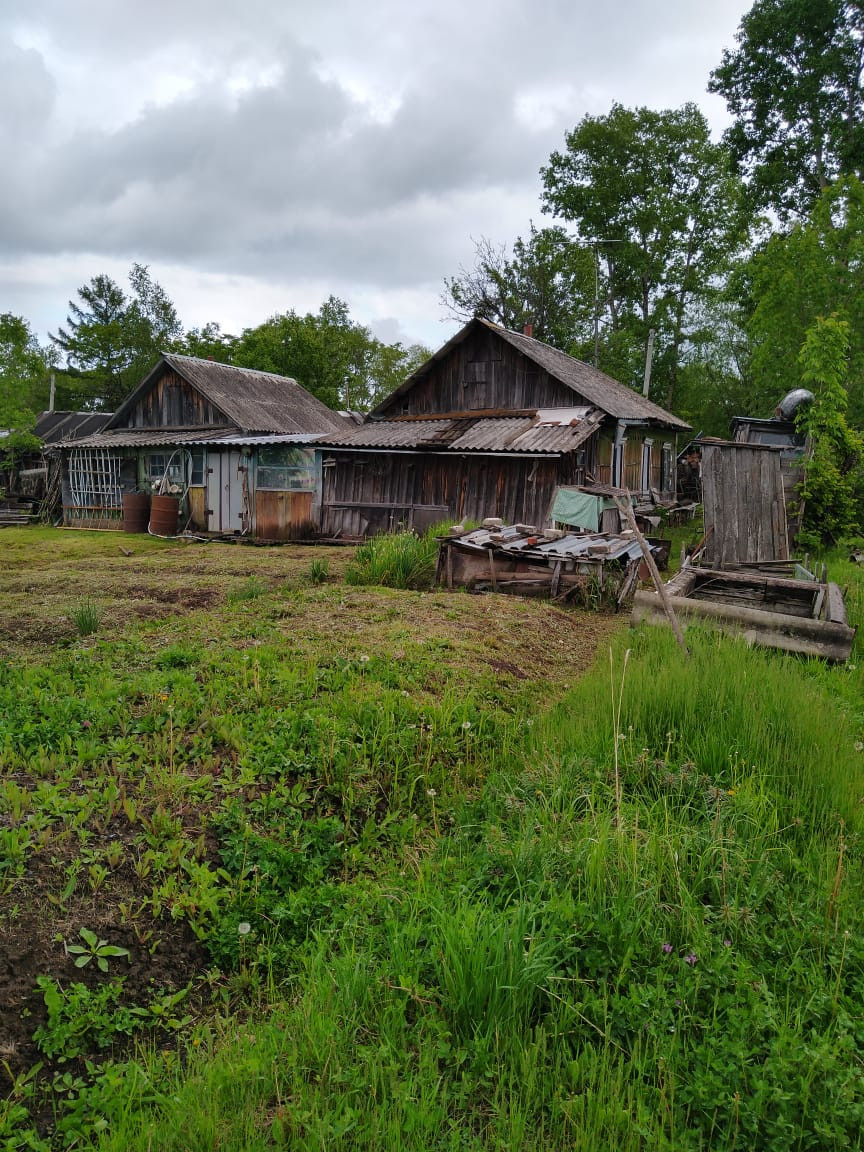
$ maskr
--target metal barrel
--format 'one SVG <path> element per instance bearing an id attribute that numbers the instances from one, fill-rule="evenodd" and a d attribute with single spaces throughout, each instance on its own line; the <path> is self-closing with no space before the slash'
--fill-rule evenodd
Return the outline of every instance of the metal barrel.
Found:
<path id="1" fill-rule="evenodd" d="M 150 494 L 145 492 L 131 492 L 123 494 L 122 501 L 123 518 L 122 523 L 123 531 L 129 533 L 143 533 L 147 531 L 150 514 Z"/>
<path id="2" fill-rule="evenodd" d="M 176 496 L 170 495 L 154 495 L 152 499 L 149 523 L 150 533 L 161 536 L 173 536 L 177 535 L 179 516 L 179 502 Z"/>

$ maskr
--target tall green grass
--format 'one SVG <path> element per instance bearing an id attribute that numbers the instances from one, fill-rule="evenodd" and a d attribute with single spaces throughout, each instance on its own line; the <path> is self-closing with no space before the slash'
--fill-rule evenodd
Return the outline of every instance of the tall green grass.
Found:
<path id="1" fill-rule="evenodd" d="M 740 789 L 770 798 L 770 806 L 780 821 L 802 820 L 809 828 L 824 830 L 841 818 L 851 825 L 860 824 L 864 786 L 860 745 L 863 711 L 860 693 L 857 708 L 839 703 L 837 688 L 854 673 L 841 668 L 830 670 L 823 663 L 746 646 L 742 641 L 696 629 L 687 632 L 692 658 L 683 658 L 668 630 L 658 629 L 632 634 L 615 645 L 616 691 L 625 645 L 633 649 L 626 674 L 618 732 L 613 731 L 608 654 L 605 669 L 585 679 L 536 727 L 535 755 L 561 757 L 564 772 L 574 781 L 587 763 L 606 764 L 615 738 L 632 775 L 657 759 L 691 764 L 693 771 L 721 790 Z"/>
<path id="2" fill-rule="evenodd" d="M 377 585 L 401 589 L 427 590 L 433 586 L 438 549 L 437 537 L 446 532 L 448 524 L 431 526 L 421 537 L 408 530 L 374 537 L 359 547 L 352 562 L 345 569 L 345 582 L 352 585 Z"/>

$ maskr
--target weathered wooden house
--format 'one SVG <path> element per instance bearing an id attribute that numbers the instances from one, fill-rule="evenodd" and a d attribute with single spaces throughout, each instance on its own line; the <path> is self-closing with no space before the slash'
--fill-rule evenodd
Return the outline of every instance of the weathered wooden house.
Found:
<path id="1" fill-rule="evenodd" d="M 362 425 L 320 440 L 322 474 L 321 518 L 323 535 L 364 535 L 387 531 L 403 523 L 419 529 L 445 517 L 480 519 L 495 515 L 510 523 L 546 521 L 557 486 L 591 483 L 616 485 L 641 495 L 675 496 L 676 434 L 689 432 L 689 425 L 621 383 L 530 336 L 474 318 L 371 413 Z"/>
<path id="2" fill-rule="evenodd" d="M 121 528 L 124 493 L 152 491 L 160 485 L 183 496 L 180 523 L 198 531 L 250 536 L 267 540 L 296 539 L 316 530 L 319 519 L 320 475 L 313 443 L 319 436 L 351 426 L 290 378 L 191 357 L 165 354 L 99 433 L 63 445 L 63 519 L 65 526 Z"/>

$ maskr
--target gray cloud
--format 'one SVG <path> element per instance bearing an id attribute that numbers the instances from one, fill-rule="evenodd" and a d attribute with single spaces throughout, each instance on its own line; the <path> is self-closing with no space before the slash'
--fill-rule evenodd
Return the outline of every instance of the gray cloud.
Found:
<path id="1" fill-rule="evenodd" d="M 731 0 L 694 13 L 692 0 L 618 0 L 604 13 L 568 0 L 480 0 L 469 6 L 441 0 L 381 0 L 365 5 L 333 0 L 315 7 L 273 0 L 151 0 L 144 20 L 139 6 L 116 0 L 89 0 L 70 8 L 67 0 L 9 0 L 0 21 L 0 140 L 11 160 L 0 186 L 0 253 L 8 269 L 63 255 L 160 263 L 213 274 L 242 275 L 274 284 L 333 283 L 344 294 L 419 289 L 429 291 L 432 312 L 442 278 L 471 257 L 471 235 L 510 240 L 539 214 L 539 167 L 585 111 L 603 111 L 612 101 L 666 105 L 703 97 L 704 81 L 748 4 Z M 20 278 L 0 278 L 0 290 L 14 297 Z M 58 311 L 77 285 L 58 284 Z M 15 299 L 0 298 L 0 309 L 16 309 Z"/>

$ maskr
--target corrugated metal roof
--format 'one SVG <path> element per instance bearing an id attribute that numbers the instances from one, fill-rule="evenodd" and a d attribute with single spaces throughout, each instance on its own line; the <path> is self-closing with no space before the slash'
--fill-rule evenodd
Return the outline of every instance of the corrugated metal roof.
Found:
<path id="1" fill-rule="evenodd" d="M 591 436 L 602 419 L 602 412 L 592 409 L 583 409 L 587 414 L 583 420 L 574 422 L 573 409 L 565 409 L 568 422 L 557 425 L 551 423 L 551 409 L 544 410 L 545 422 L 539 424 L 536 416 L 474 418 L 468 413 L 442 420 L 401 418 L 389 421 L 371 421 L 340 436 L 323 436 L 321 443 L 329 447 L 352 448 L 409 449 L 421 451 L 463 453 L 467 452 L 566 453 L 575 450 Z"/>
<path id="2" fill-rule="evenodd" d="M 437 420 L 407 421 L 390 421 L 371 422 L 349 429 L 339 436 L 324 436 L 321 443 L 330 446 L 368 448 L 415 448 L 451 428 L 453 420 Z"/>
<path id="3" fill-rule="evenodd" d="M 176 354 L 163 354 L 158 364 L 124 402 L 115 414 L 111 427 L 118 430 L 139 397 L 151 387 L 166 366 L 175 371 L 192 385 L 235 425 L 234 433 L 312 433 L 335 432 L 350 423 L 302 388 L 296 380 L 271 373 Z"/>
<path id="4" fill-rule="evenodd" d="M 591 404 L 614 418 L 647 422 L 682 430 L 691 430 L 689 425 L 632 389 L 591 366 L 572 357 L 540 341 L 509 330 L 479 317 L 473 319 L 416 371 L 393 393 L 374 409 L 372 415 L 385 411 L 396 397 L 406 393 L 460 342 L 464 340 L 477 325 L 481 325 L 493 332 Z"/>
<path id="5" fill-rule="evenodd" d="M 285 444 L 310 444 L 317 441 L 321 434 L 305 433 L 256 435 L 250 434 L 237 434 L 235 429 L 215 429 L 211 427 L 206 429 L 169 430 L 153 429 L 109 431 L 69 442 L 64 442 L 63 447 L 121 449 L 172 446 L 263 446 Z"/>
<path id="6" fill-rule="evenodd" d="M 113 413 L 99 413 L 80 411 L 55 411 L 41 413 L 33 430 L 35 435 L 48 444 L 58 443 L 64 440 L 95 434 L 107 425 L 112 417 Z"/>

